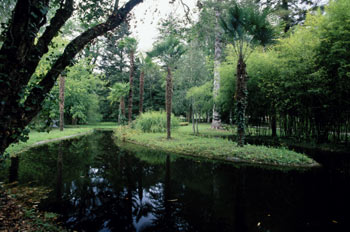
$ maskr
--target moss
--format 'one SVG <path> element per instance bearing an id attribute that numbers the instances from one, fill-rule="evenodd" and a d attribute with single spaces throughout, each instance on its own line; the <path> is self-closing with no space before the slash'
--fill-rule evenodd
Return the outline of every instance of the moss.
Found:
<path id="1" fill-rule="evenodd" d="M 236 143 L 223 138 L 194 136 L 190 134 L 180 130 L 173 132 L 173 138 L 167 141 L 165 133 L 146 133 L 126 127 L 120 127 L 115 130 L 114 134 L 119 140 L 133 143 L 145 146 L 152 149 L 174 153 L 187 155 L 234 162 L 243 162 L 259 164 L 263 164 L 287 166 L 303 167 L 304 166 L 318 166 L 317 162 L 303 154 L 298 153 L 284 148 L 274 148 L 263 146 L 247 145 L 243 147 L 238 147 Z"/>

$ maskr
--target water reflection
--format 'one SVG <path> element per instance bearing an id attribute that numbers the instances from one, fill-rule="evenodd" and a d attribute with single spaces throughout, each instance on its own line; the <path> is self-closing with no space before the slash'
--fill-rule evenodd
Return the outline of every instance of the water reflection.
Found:
<path id="1" fill-rule="evenodd" d="M 32 182 L 50 187 L 54 190 L 46 200 L 41 203 L 42 209 L 62 214 L 61 220 L 69 228 L 79 231 L 235 231 L 239 232 L 252 231 L 302 232 L 307 231 L 350 231 L 350 227 L 346 223 L 350 218 L 348 209 L 350 205 L 348 185 L 350 180 L 349 175 L 319 168 L 305 171 L 294 170 L 286 172 L 278 170 L 268 170 L 246 166 L 235 166 L 219 162 L 206 162 L 196 159 L 189 159 L 158 152 L 152 152 L 134 147 L 124 149 L 115 145 L 110 134 L 105 132 L 82 138 L 33 149 L 21 157 L 20 162 L 14 160 L 10 171 L 18 174 L 10 176 L 10 180 L 17 179 L 21 183 Z"/>

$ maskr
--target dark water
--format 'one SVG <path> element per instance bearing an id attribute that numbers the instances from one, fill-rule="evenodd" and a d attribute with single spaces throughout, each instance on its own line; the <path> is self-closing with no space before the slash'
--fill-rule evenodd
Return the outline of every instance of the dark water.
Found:
<path id="1" fill-rule="evenodd" d="M 48 186 L 53 189 L 48 199 L 42 201 L 40 206 L 42 210 L 52 211 L 61 214 L 61 220 L 67 227 L 77 231 L 227 231 L 242 232 L 249 231 L 282 232 L 323 232 L 350 231 L 350 171 L 332 167 L 316 168 L 305 170 L 278 170 L 247 166 L 236 166 L 226 163 L 191 159 L 159 152 L 153 152 L 134 147 L 123 149 L 114 144 L 110 132 L 98 132 L 94 135 L 33 149 L 21 156 L 20 160 L 13 160 L 9 177 L 12 181 L 18 179 L 19 183 Z"/>

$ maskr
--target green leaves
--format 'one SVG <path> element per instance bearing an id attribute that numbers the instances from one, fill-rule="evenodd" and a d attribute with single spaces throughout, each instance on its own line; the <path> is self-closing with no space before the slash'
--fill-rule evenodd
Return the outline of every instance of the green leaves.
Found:
<path id="1" fill-rule="evenodd" d="M 221 25 L 230 38 L 233 43 L 241 43 L 244 41 L 247 43 L 256 43 L 260 44 L 264 46 L 271 42 L 273 35 L 273 30 L 268 20 L 269 13 L 268 9 L 261 10 L 257 5 L 249 4 L 234 4 L 234 6 L 229 9 L 226 19 L 221 19 Z"/>
<path id="2" fill-rule="evenodd" d="M 152 51 L 146 54 L 150 57 L 157 57 L 167 66 L 169 66 L 174 67 L 179 59 L 186 50 L 184 45 L 181 43 L 179 39 L 174 36 L 170 35 L 171 36 L 166 37 L 155 45 Z"/>
<path id="3" fill-rule="evenodd" d="M 115 83 L 112 88 L 108 88 L 110 89 L 110 92 L 107 98 L 111 103 L 111 105 L 115 103 L 120 101 L 122 97 L 126 96 L 126 95 L 129 91 L 130 85 L 129 87 L 129 83 Z"/>
<path id="4" fill-rule="evenodd" d="M 124 37 L 123 40 L 120 41 L 118 45 L 121 48 L 126 49 L 124 50 L 128 53 L 135 52 L 137 49 L 137 40 L 135 38 L 129 37 Z"/>

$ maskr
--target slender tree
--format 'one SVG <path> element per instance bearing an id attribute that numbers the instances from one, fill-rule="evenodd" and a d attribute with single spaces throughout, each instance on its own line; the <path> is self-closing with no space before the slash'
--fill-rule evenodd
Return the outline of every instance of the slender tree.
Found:
<path id="1" fill-rule="evenodd" d="M 248 102 L 247 101 L 248 92 L 247 91 L 247 82 L 246 61 L 253 50 L 255 45 L 259 44 L 264 45 L 271 41 L 273 35 L 273 31 L 268 20 L 268 10 L 261 10 L 257 5 L 247 4 L 236 4 L 231 8 L 230 8 L 226 19 L 221 21 L 222 26 L 229 37 L 235 52 L 238 57 L 236 79 L 236 90 L 235 94 L 236 106 L 237 140 L 238 146 L 244 146 L 246 117 L 245 113 Z"/>
<path id="2" fill-rule="evenodd" d="M 140 73 L 140 77 L 139 94 L 139 114 L 142 114 L 143 112 L 143 103 L 144 87 L 144 81 L 145 71 L 143 70 L 142 69 Z"/>
<path id="3" fill-rule="evenodd" d="M 129 86 L 128 105 L 128 120 L 130 124 L 132 120 L 132 115 L 133 97 L 133 86 L 134 70 L 134 66 L 135 66 L 134 62 L 134 58 L 137 47 L 137 40 L 131 37 L 125 37 L 121 43 L 124 48 L 129 55 L 130 64 L 129 69 Z"/>
<path id="4" fill-rule="evenodd" d="M 2 155 L 8 146 L 12 143 L 19 140 L 25 128 L 40 111 L 45 97 L 53 87 L 59 75 L 67 66 L 71 64 L 76 54 L 82 50 L 85 46 L 96 38 L 117 27 L 126 20 L 127 16 L 133 8 L 144 0 L 128 0 L 124 6 L 119 7 L 119 0 L 116 0 L 114 6 L 110 10 L 111 14 L 101 18 L 107 18 L 104 22 L 96 24 L 79 35 L 68 44 L 62 54 L 53 60 L 53 64 L 47 73 L 41 77 L 39 81 L 31 89 L 28 85 L 35 70 L 43 56 L 47 51 L 52 40 L 59 32 L 62 27 L 72 15 L 74 8 L 74 0 L 57 1 L 49 0 L 17 0 L 10 22 L 5 33 L 5 38 L 0 50 L 0 97 L 1 101 L 0 108 L 0 155 Z M 47 14 L 54 3 L 58 8 L 49 23 L 47 23 Z M 43 29 L 43 33 L 39 33 L 39 29 Z"/>
<path id="5" fill-rule="evenodd" d="M 144 93 L 144 81 L 145 73 L 148 67 L 149 65 L 150 67 L 150 62 L 152 62 L 150 58 L 148 57 L 144 58 L 141 54 L 140 59 L 140 76 L 139 93 L 139 114 L 141 114 L 143 113 L 143 109 Z"/>
<path id="6" fill-rule="evenodd" d="M 118 123 L 120 123 L 122 119 L 122 117 L 125 117 L 125 110 L 124 97 L 129 91 L 129 83 L 116 83 L 110 88 L 110 92 L 107 98 L 110 102 L 111 106 L 112 105 L 117 102 L 119 102 L 118 121 Z"/>
<path id="7" fill-rule="evenodd" d="M 172 71 L 175 67 L 177 62 L 181 56 L 185 51 L 184 45 L 180 42 L 181 41 L 172 35 L 169 35 L 155 45 L 152 51 L 147 54 L 151 57 L 158 57 L 163 63 L 167 73 L 166 82 L 166 103 L 167 125 L 167 139 L 171 139 L 171 123 L 172 101 Z"/>

